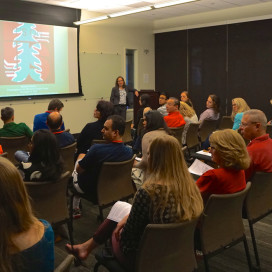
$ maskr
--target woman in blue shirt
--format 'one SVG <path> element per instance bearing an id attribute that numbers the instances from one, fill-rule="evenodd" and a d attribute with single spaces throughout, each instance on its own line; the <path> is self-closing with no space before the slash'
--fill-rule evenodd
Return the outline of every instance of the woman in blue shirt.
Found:
<path id="1" fill-rule="evenodd" d="M 0 241 L 1 248 L 0 253 L 0 272 L 7 272 L 17 271 L 24 272 L 49 272 L 54 270 L 54 233 L 49 223 L 44 220 L 39 220 L 33 215 L 28 195 L 25 188 L 24 183 L 19 172 L 13 164 L 4 158 L 0 157 L 0 214 L 1 216 Z"/>
<path id="2" fill-rule="evenodd" d="M 250 108 L 247 104 L 245 100 L 242 98 L 234 98 L 232 101 L 232 112 L 231 117 L 234 122 L 233 127 L 232 129 L 235 130 L 239 129 L 243 115 L 245 111 L 250 110 Z"/>

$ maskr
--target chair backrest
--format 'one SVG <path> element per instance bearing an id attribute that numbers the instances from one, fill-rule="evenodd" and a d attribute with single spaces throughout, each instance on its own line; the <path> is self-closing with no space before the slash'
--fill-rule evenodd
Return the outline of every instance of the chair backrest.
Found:
<path id="1" fill-rule="evenodd" d="M 14 153 L 18 150 L 28 151 L 29 138 L 25 136 L 22 136 L 18 137 L 0 137 L 0 144 L 2 145 L 2 149 L 6 152 L 8 153 L 8 159 L 15 164 L 17 161 L 15 160 Z"/>
<path id="2" fill-rule="evenodd" d="M 272 138 L 272 124 L 268 124 L 270 125 L 267 125 L 267 130 L 266 131 L 269 135 L 270 138 Z"/>
<path id="3" fill-rule="evenodd" d="M 233 119 L 232 121 L 231 116 L 223 116 L 220 122 L 219 126 L 219 130 L 228 129 L 232 129 L 233 125 Z"/>
<path id="4" fill-rule="evenodd" d="M 143 235 L 140 244 L 136 260 L 136 272 L 164 272 L 175 271 L 190 272 L 197 268 L 194 251 L 194 232 L 197 221 L 196 219 L 182 223 L 170 224 L 150 224 L 146 227 Z"/>
<path id="5" fill-rule="evenodd" d="M 9 153 L 5 152 L 1 154 L 0 155 L 2 157 L 8 158 L 8 154 Z"/>
<path id="6" fill-rule="evenodd" d="M 62 174 L 61 178 L 56 182 L 25 182 L 26 187 L 31 200 L 32 207 L 36 216 L 40 218 L 44 219 L 51 223 L 56 223 L 65 220 L 69 219 L 69 215 L 67 205 L 67 200 L 66 196 L 67 186 L 68 180 L 70 176 L 70 172 L 65 172 L 67 173 Z"/>
<path id="7" fill-rule="evenodd" d="M 200 232 L 201 248 L 204 254 L 208 254 L 226 246 L 232 242 L 239 239 L 243 237 L 244 233 L 244 227 L 242 219 L 242 208 L 244 199 L 250 187 L 250 182 L 248 182 L 246 188 L 242 191 L 236 193 L 220 195 L 214 194 L 210 196 L 202 215 L 200 222 Z"/>
<path id="8" fill-rule="evenodd" d="M 64 164 L 64 168 L 63 172 L 70 171 L 72 173 L 74 169 L 74 164 L 75 164 L 74 160 L 74 156 L 76 151 L 76 142 L 72 144 L 64 147 L 60 148 L 60 153 L 62 157 Z"/>
<path id="9" fill-rule="evenodd" d="M 183 155 L 185 156 L 187 150 L 187 146 L 183 146 L 182 149 Z"/>
<path id="10" fill-rule="evenodd" d="M 253 221 L 257 221 L 259 220 L 268 214 L 272 212 L 272 173 L 256 172 L 251 181 L 251 187 L 245 199 L 244 206 L 245 211 L 248 219 Z"/>
<path id="11" fill-rule="evenodd" d="M 73 255 L 69 254 L 55 270 L 54 268 L 54 272 L 69 272 L 73 261 L 75 260 L 75 257 Z"/>
<path id="12" fill-rule="evenodd" d="M 132 140 L 131 132 L 131 128 L 132 120 L 128 120 L 127 122 L 126 120 L 126 125 L 124 135 L 123 134 L 122 139 L 124 143 L 131 142 Z"/>
<path id="13" fill-rule="evenodd" d="M 104 162 L 102 165 L 99 176 L 97 186 L 97 193 L 98 203 L 100 206 L 108 204 L 129 197 L 127 196 L 132 196 L 135 192 L 135 187 L 131 178 L 131 174 L 133 163 L 134 163 L 135 155 L 131 159 L 126 161 L 120 162 Z"/>
<path id="14" fill-rule="evenodd" d="M 182 147 L 182 136 L 184 128 L 184 126 L 180 126 L 182 127 L 169 128 L 169 130 L 173 132 L 173 136 L 178 140 Z"/>
<path id="15" fill-rule="evenodd" d="M 199 129 L 199 136 L 201 140 L 201 142 L 204 142 L 211 133 L 215 131 L 218 123 L 218 120 L 212 120 L 204 119 Z"/>
<path id="16" fill-rule="evenodd" d="M 186 138 L 186 145 L 188 149 L 193 148 L 191 147 L 199 146 L 198 132 L 200 124 L 201 123 L 190 123 L 187 131 Z"/>

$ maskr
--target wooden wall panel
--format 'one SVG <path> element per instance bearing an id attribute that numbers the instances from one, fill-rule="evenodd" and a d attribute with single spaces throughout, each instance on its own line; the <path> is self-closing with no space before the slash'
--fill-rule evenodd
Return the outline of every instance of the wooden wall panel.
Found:
<path id="1" fill-rule="evenodd" d="M 272 108 L 269 101 L 272 97 L 272 20 L 263 20 L 244 23 L 210 27 L 172 32 L 157 34 L 155 35 L 156 61 L 155 73 L 156 90 L 164 90 L 169 91 L 171 95 L 179 97 L 181 89 L 188 89 L 190 91 L 194 105 L 198 114 L 205 109 L 205 104 L 208 94 L 213 93 L 217 94 L 221 99 L 222 107 L 221 111 L 223 115 L 231 113 L 231 99 L 237 97 L 243 97 L 252 108 L 258 108 L 264 111 L 269 119 L 272 117 Z"/>
<path id="2" fill-rule="evenodd" d="M 186 31 L 178 31 L 176 32 L 164 33 L 155 35 L 155 65 L 156 91 L 167 91 L 170 96 L 179 96 L 181 89 L 187 89 L 187 35 Z"/>
<path id="3" fill-rule="evenodd" d="M 188 30 L 189 77 L 189 90 L 195 108 L 198 114 L 202 113 L 206 108 L 206 101 L 209 94 L 217 94 L 220 98 L 222 111 L 224 114 L 226 95 L 226 89 L 227 85 L 226 82 L 227 78 L 226 69 L 226 26 L 217 26 L 215 27 L 210 27 L 198 29 Z"/>

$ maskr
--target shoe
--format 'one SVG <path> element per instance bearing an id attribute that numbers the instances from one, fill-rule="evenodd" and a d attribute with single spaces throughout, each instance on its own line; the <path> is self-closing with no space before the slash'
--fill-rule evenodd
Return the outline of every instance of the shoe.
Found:
<path id="1" fill-rule="evenodd" d="M 75 219 L 79 219 L 81 217 L 82 213 L 80 209 L 78 207 L 77 209 L 73 209 L 73 218 Z"/>

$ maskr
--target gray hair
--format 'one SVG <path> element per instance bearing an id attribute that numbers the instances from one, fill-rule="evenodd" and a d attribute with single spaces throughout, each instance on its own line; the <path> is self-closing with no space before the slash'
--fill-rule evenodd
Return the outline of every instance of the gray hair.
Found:
<path id="1" fill-rule="evenodd" d="M 265 129 L 266 131 L 267 123 L 267 118 L 264 113 L 263 111 L 256 109 L 252 109 L 247 111 L 246 112 L 245 110 L 244 115 L 248 115 L 250 119 L 250 122 L 257 122 L 261 124 L 264 130 Z"/>
<path id="2" fill-rule="evenodd" d="M 174 106 L 178 106 L 179 109 L 180 105 L 180 101 L 175 97 L 170 97 L 169 100 L 173 100 L 174 102 Z"/>

